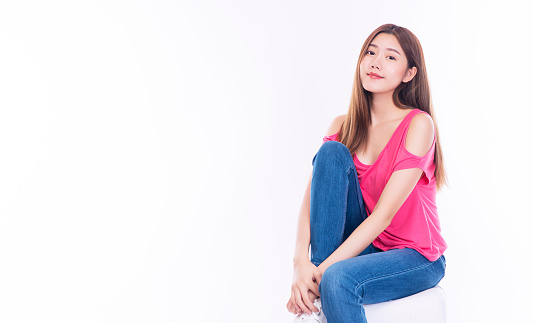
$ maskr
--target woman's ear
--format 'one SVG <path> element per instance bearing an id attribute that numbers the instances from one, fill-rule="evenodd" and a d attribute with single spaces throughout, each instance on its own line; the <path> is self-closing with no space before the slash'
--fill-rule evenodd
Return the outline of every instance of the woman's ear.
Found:
<path id="1" fill-rule="evenodd" d="M 408 69 L 405 76 L 403 80 L 404 83 L 406 83 L 412 80 L 416 74 L 417 73 L 417 69 L 414 65 L 412 68 Z"/>

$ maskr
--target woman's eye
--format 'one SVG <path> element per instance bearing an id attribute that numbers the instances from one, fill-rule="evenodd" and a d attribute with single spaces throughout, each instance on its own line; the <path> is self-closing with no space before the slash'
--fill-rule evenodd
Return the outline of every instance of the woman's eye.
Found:
<path id="1" fill-rule="evenodd" d="M 370 54 L 376 54 L 372 51 L 367 51 L 366 54 L 372 53 Z M 391 57 L 393 59 L 391 60 L 396 60 L 395 57 L 391 56 L 387 56 L 387 57 Z"/>

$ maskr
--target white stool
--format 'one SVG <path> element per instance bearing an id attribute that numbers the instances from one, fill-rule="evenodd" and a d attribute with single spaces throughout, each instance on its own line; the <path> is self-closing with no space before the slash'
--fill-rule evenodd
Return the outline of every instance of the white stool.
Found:
<path id="1" fill-rule="evenodd" d="M 437 286 L 413 295 L 399 299 L 381 303 L 363 305 L 368 323 L 446 323 L 446 302 L 444 290 L 438 285 Z"/>

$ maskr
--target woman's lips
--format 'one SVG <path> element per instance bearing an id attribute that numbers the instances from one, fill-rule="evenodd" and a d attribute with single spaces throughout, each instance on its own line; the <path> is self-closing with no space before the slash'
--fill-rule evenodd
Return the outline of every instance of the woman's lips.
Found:
<path id="1" fill-rule="evenodd" d="M 375 79 L 381 79 L 384 77 L 381 77 L 375 74 L 368 74 L 370 78 Z"/>

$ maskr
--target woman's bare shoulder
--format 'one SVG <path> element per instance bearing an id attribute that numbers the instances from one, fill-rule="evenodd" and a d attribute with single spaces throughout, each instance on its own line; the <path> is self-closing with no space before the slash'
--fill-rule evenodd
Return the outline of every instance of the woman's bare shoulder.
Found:
<path id="1" fill-rule="evenodd" d="M 340 115 L 334 118 L 328 130 L 327 131 L 326 136 L 330 136 L 340 131 L 340 129 L 344 121 L 346 120 L 347 114 L 342 114 L 344 115 Z"/>

